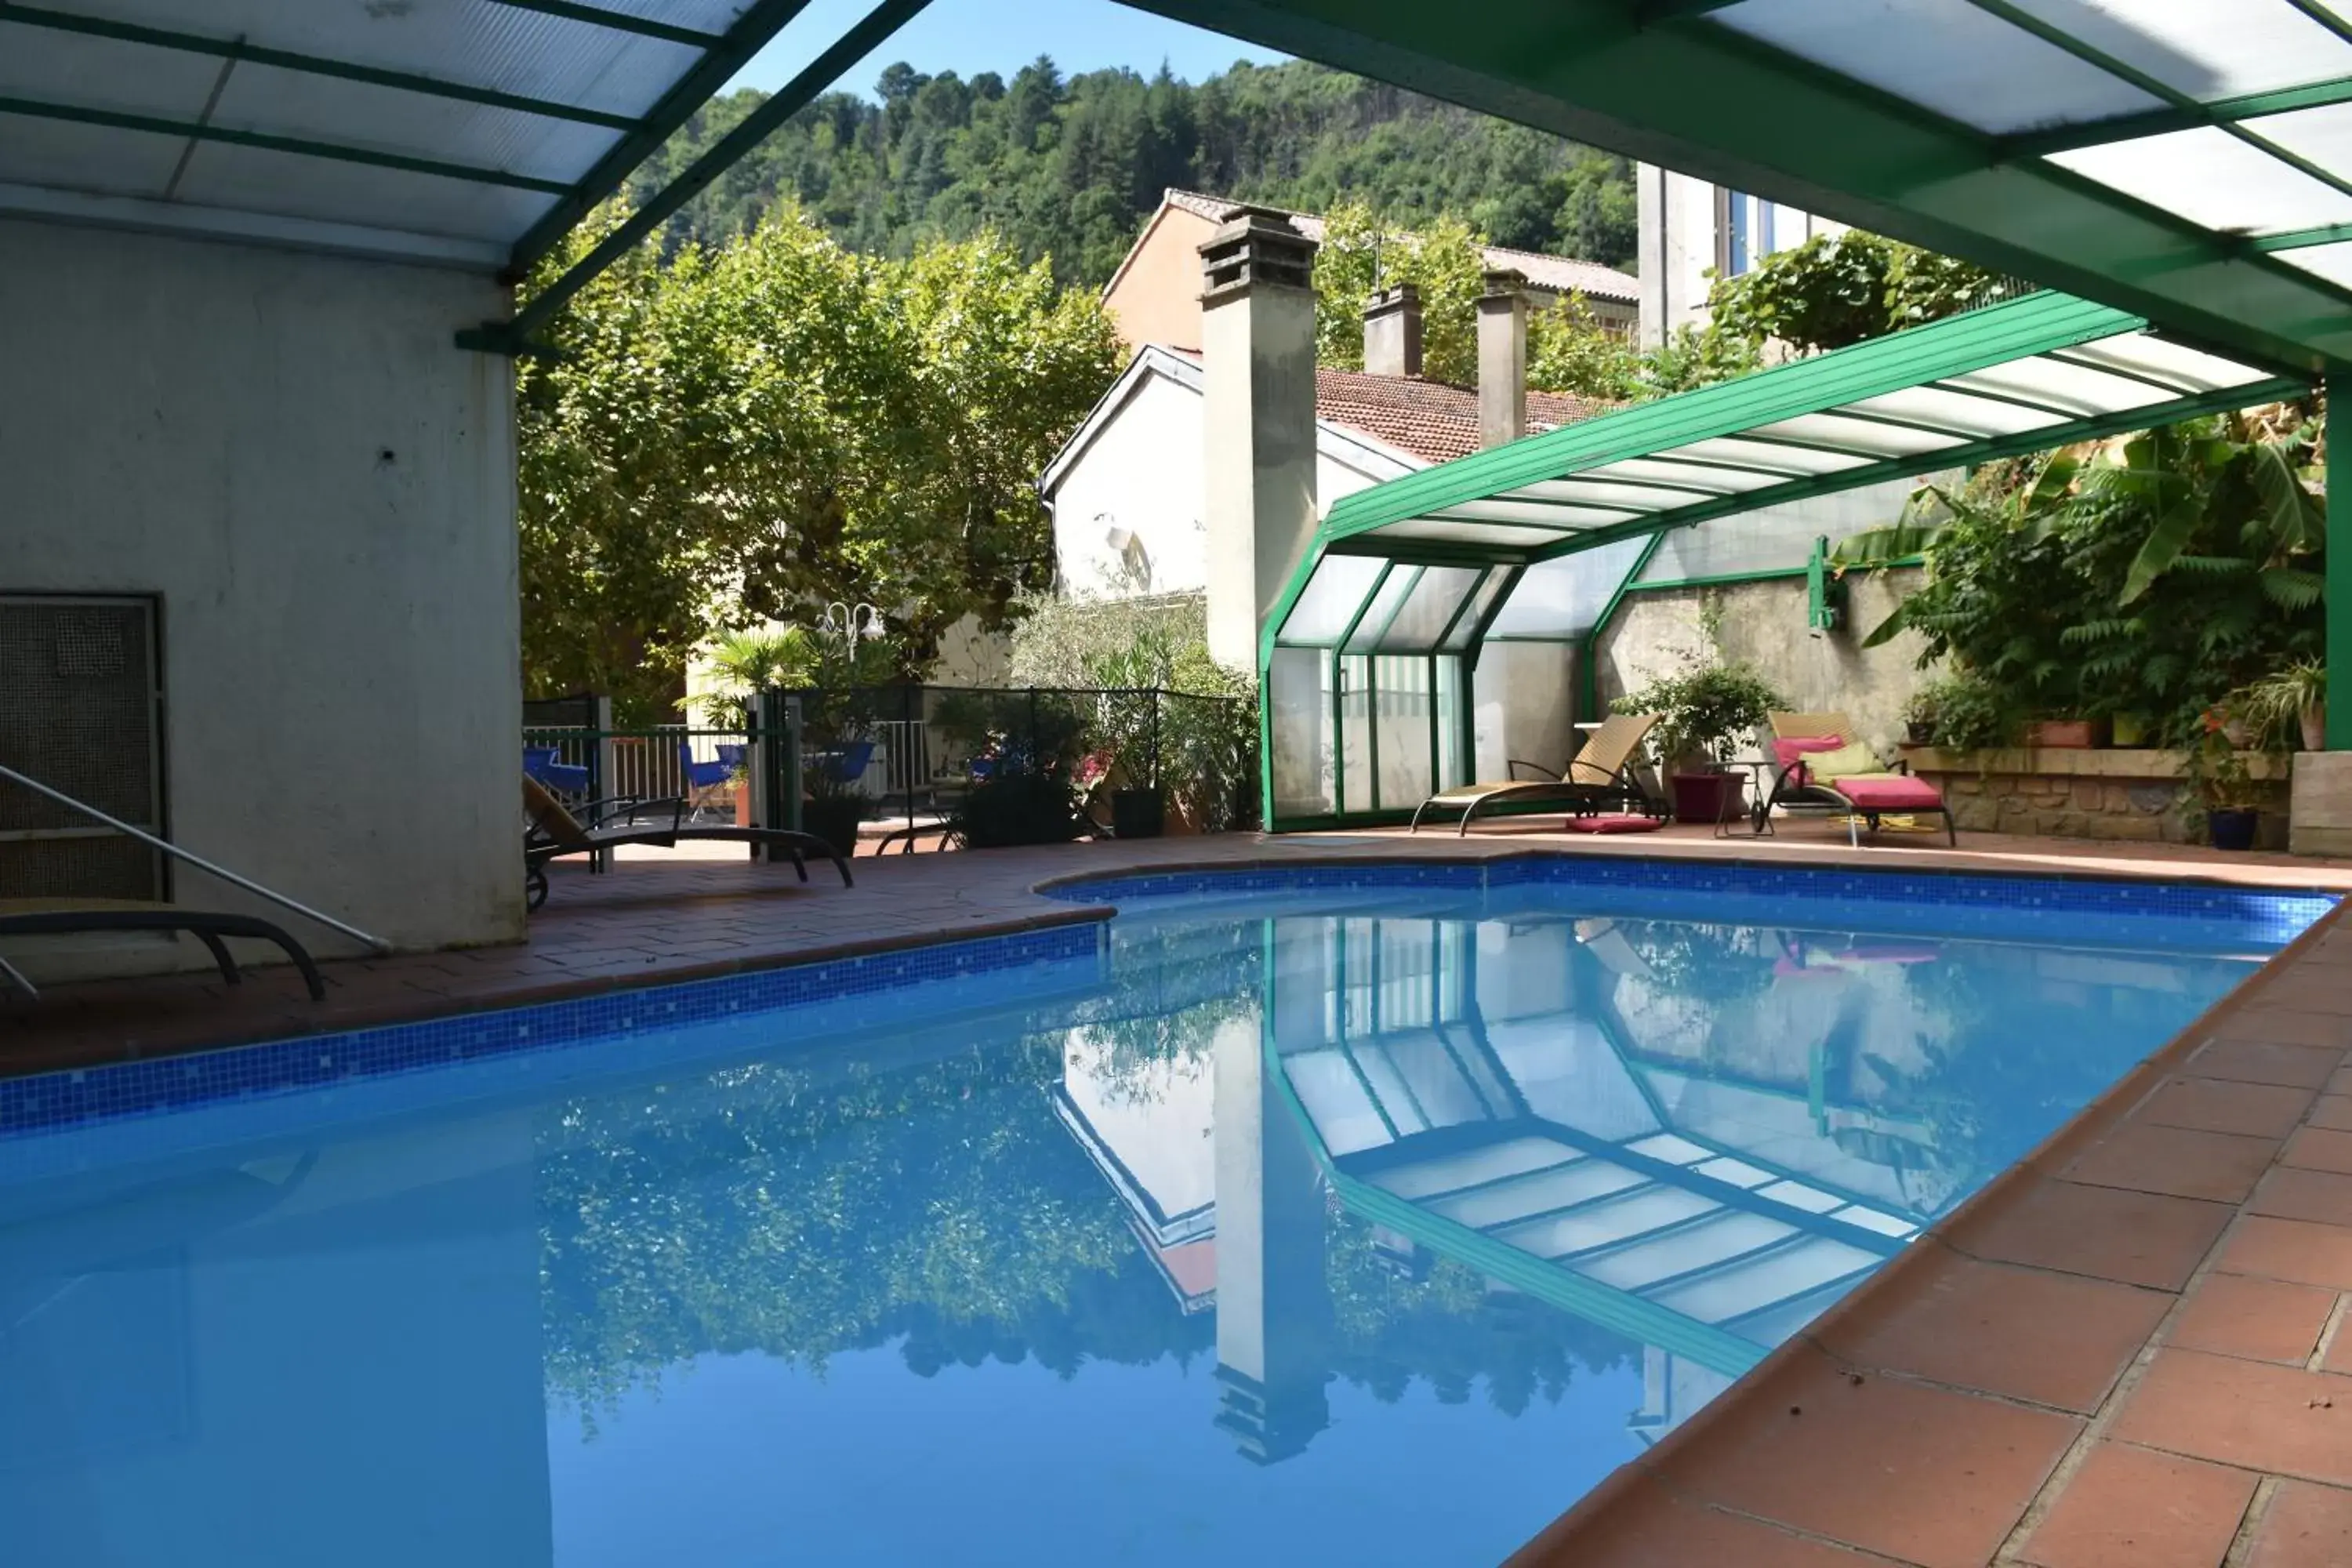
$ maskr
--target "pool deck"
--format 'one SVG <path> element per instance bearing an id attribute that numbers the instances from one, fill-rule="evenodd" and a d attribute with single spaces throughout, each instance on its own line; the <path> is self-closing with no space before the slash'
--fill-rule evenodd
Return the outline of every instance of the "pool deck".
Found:
<path id="1" fill-rule="evenodd" d="M 1854 1568 L 1861 1563 L 2053 1568 L 2301 1568 L 2352 1564 L 2352 926 L 2331 915 L 2192 1027 L 1727 1393 L 1591 1494 L 1513 1560 L 1517 1568 Z M 600 877 L 561 863 L 526 946 L 330 963 L 328 1002 L 311 1005 L 282 967 L 230 988 L 206 973 L 53 987 L 41 1004 L 0 1003 L 0 1072 L 21 1072 L 448 1014 L 1094 917 L 1033 890 L 1041 881 L 1131 869 L 1365 859 L 1493 858 L 1533 851 L 1917 869 L 2213 880 L 2248 887 L 2352 889 L 2352 862 L 1969 834 L 1956 852 L 1923 838 L 1889 838 L 1855 852 L 1820 828 L 1721 841 L 1698 829 L 1601 839 L 1507 828 L 1471 835 L 1238 836 L 857 860 L 857 888 L 728 857 L 645 854 Z"/>

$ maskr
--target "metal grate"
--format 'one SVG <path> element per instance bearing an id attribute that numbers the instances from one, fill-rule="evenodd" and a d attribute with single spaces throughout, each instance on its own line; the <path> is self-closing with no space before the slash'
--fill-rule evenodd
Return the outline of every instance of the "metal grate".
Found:
<path id="1" fill-rule="evenodd" d="M 0 596 L 0 762 L 126 822 L 161 835 L 162 810 L 156 723 L 157 688 L 153 605 L 148 600 Z M 155 852 L 102 828 L 88 816 L 0 780 L 0 896 L 156 898 L 162 896 L 162 867 Z"/>

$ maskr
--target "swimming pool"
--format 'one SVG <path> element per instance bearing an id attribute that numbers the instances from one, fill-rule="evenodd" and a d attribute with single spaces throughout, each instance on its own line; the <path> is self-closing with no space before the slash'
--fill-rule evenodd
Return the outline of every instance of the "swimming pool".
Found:
<path id="1" fill-rule="evenodd" d="M 2202 889 L 1536 860 L 1146 878 L 1064 889 L 1116 921 L 502 1014 L 0 1084 L 0 1494 L 11 1565 L 627 1564 L 1189 1563 L 1493 1563 L 2173 1036 L 2328 904 Z"/>

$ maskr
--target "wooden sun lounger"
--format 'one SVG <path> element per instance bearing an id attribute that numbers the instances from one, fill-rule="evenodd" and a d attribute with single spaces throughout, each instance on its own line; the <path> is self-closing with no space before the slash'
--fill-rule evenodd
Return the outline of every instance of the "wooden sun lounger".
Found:
<path id="1" fill-rule="evenodd" d="M 612 825 L 583 823 L 540 783 L 525 774 L 521 797 L 530 826 L 526 835 L 525 856 L 528 908 L 537 910 L 550 891 L 544 868 L 549 859 L 630 845 L 667 848 L 689 841 L 736 842 L 780 849 L 790 857 L 802 881 L 808 880 L 805 857 L 814 853 L 835 863 L 845 888 L 855 884 L 845 858 L 824 840 L 814 835 L 790 830 L 696 823 L 688 818 L 684 797 L 655 803 L 625 803 L 632 815 L 651 805 L 671 807 L 669 819 L 643 825 L 633 820 Z"/>
<path id="2" fill-rule="evenodd" d="M 142 900 L 52 899 L 0 899 L 0 935 L 53 935 L 121 931 L 187 932 L 206 945 L 225 983 L 238 984 L 244 976 L 221 938 L 235 937 L 271 942 L 284 952 L 300 973 L 312 1001 L 325 1000 L 325 985 L 311 957 L 297 940 L 276 923 L 251 915 L 205 910 Z M 39 994 L 14 966 L 0 960 L 0 976 L 36 999 Z"/>
<path id="3" fill-rule="evenodd" d="M 1525 805 L 1558 805 L 1571 812 L 1596 812 L 1612 805 L 1662 817 L 1665 808 L 1651 796 L 1633 773 L 1640 750 L 1658 719 L 1654 714 L 1616 714 L 1604 721 L 1558 775 L 1528 763 L 1510 762 L 1511 779 L 1461 785 L 1429 797 L 1415 812 L 1409 829 L 1416 833 L 1423 816 L 1433 808 L 1461 808 L 1456 836 L 1465 835 L 1471 821 L 1483 808 L 1510 803 Z"/>

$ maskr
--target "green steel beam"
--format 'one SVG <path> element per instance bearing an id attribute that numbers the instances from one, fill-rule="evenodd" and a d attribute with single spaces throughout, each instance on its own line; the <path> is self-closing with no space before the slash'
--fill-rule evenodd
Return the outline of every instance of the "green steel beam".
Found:
<path id="1" fill-rule="evenodd" d="M 2252 238 L 2246 242 L 2254 251 L 2268 254 L 2352 240 L 2352 222 L 2318 226 Z"/>
<path id="2" fill-rule="evenodd" d="M 2315 376 L 2352 357 L 2352 310 L 2343 290 L 2222 235 L 2037 160 L 2003 162 L 1997 139 L 1703 20 L 1649 27 L 1631 0 L 1489 0 L 1473 26 L 1422 0 L 1135 0 L 1142 8 L 1352 70 L 1858 226 L 2128 310 L 2222 353 Z"/>
<path id="3" fill-rule="evenodd" d="M 2131 331 L 2143 324 L 2124 312 L 2060 295 L 2036 294 L 1731 381 L 1564 426 L 1359 491 L 1336 501 L 1323 528 L 1326 541 L 1341 540 L 1625 459 L 1664 453 L 1695 441 L 1748 436 L 1754 428 L 1805 415 L 1836 411 L 1852 403 Z M 2138 408 L 2105 419 L 2074 420 L 2014 436 L 1979 438 L 1906 458 L 1891 458 L 1596 529 L 1536 552 L 1538 560 L 1651 531 L 2061 445 L 2225 407 L 2245 406 L 2306 391 L 2301 380 L 2278 378 L 2242 388 Z"/>
<path id="4" fill-rule="evenodd" d="M 755 110 L 564 273 L 538 291 L 510 321 L 489 323 L 459 338 L 463 347 L 490 346 L 520 353 L 530 334 L 581 289 L 634 247 L 765 138 L 924 8 L 929 0 L 883 0 L 863 19 Z M 638 132 L 619 142 L 567 197 L 517 243 L 509 274 L 518 279 L 557 245 L 578 221 L 621 185 L 630 173 L 734 74 L 735 70 L 808 4 L 808 0 L 760 0 L 730 32 L 727 45 L 714 49 L 664 98 Z"/>
<path id="5" fill-rule="evenodd" d="M 732 35 L 713 34 L 680 27 L 653 19 L 564 0 L 494 0 L 494 3 L 615 31 L 621 31 L 699 49 L 717 49 L 726 47 Z"/>
<path id="6" fill-rule="evenodd" d="M 327 77 L 626 132 L 636 127 L 635 119 L 557 101 L 508 93 L 404 71 L 379 68 L 302 53 L 256 46 L 236 38 L 218 38 L 0 1 L 0 24 L 13 24 L 250 63 L 306 74 Z"/>
<path id="7" fill-rule="evenodd" d="M 497 169 L 385 153 L 370 149 L 164 118 L 0 96 L 0 115 L 12 115 L 131 131 L 178 139 L 205 141 L 436 176 L 455 181 L 499 185 L 559 195 L 571 189 L 567 184 Z"/>
<path id="8" fill-rule="evenodd" d="M 2331 512 L 2329 545 L 2325 563 L 2325 662 L 2332 683 L 2333 672 L 2340 668 L 2352 676 L 2352 530 L 2344 538 L 2336 537 Z M 2352 391 L 2352 381 L 2344 389 L 2331 384 L 2326 414 L 2328 496 L 2352 496 L 2352 398 L 2333 396 L 2337 390 Z M 2352 750 L 2352 688 L 2326 705 L 2326 744 L 2330 751 Z"/>

